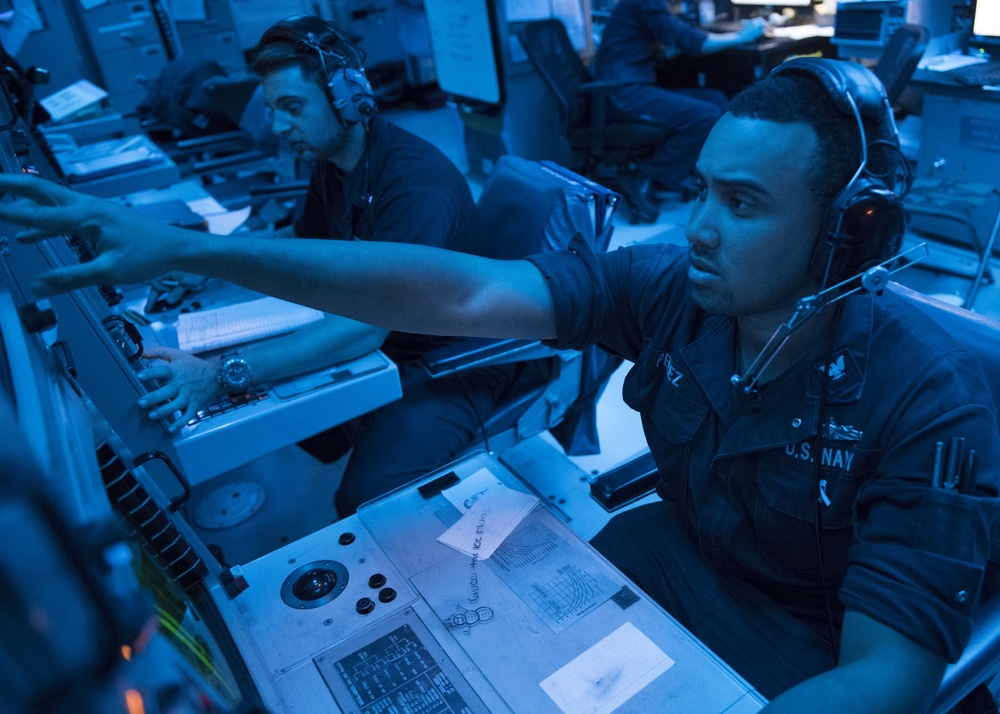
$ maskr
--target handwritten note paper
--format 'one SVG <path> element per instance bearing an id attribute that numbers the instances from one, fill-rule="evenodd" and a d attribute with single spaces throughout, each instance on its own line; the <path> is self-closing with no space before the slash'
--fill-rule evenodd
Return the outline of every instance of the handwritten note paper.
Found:
<path id="1" fill-rule="evenodd" d="M 469 509 L 493 487 L 505 488 L 500 480 L 486 468 L 482 468 L 465 478 L 455 485 L 442 492 L 446 499 L 463 513 Z"/>
<path id="2" fill-rule="evenodd" d="M 490 486 L 486 491 L 477 494 L 477 499 L 459 520 L 438 537 L 438 541 L 472 557 L 483 559 L 489 558 L 511 532 L 538 504 L 538 499 L 534 496 L 510 489 L 500 484 Z"/>
<path id="3" fill-rule="evenodd" d="M 676 663 L 635 626 L 628 622 L 542 681 L 540 685 L 565 714 L 609 714 Z"/>

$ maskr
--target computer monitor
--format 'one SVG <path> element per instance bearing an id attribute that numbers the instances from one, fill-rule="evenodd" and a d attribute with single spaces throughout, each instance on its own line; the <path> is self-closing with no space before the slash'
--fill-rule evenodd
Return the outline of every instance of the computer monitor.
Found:
<path id="1" fill-rule="evenodd" d="M 972 31 L 969 45 L 971 49 L 994 55 L 1000 53 L 1000 3 L 995 0 L 977 0 L 974 10 Z"/>
<path id="2" fill-rule="evenodd" d="M 461 4 L 446 0 L 426 0 L 425 7 L 438 83 L 441 89 L 460 103 L 496 106 L 504 104 L 504 69 L 502 38 L 506 36 L 500 28 L 502 10 L 498 8 L 497 0 Z"/>
<path id="3" fill-rule="evenodd" d="M 813 4 L 813 0 L 775 0 L 773 3 L 766 0 L 730 0 L 730 3 L 734 6 L 782 7 L 809 7 Z"/>
<path id="4" fill-rule="evenodd" d="M 0 261 L 0 452 L 0 574 L 4 604 L 0 616 L 0 687 L 3 712 L 142 711 L 141 701 L 173 701 L 170 711 L 211 711 L 223 714 L 261 710 L 258 693 L 207 586 L 187 574 L 205 577 L 208 572 L 177 525 L 179 517 L 159 509 L 144 487 L 142 474 L 123 468 L 117 481 L 111 480 L 111 461 L 105 457 L 116 437 L 75 383 L 56 343 L 50 346 L 51 326 L 39 333 L 25 326 L 47 326 L 46 305 L 35 305 L 15 283 L 5 261 Z M 130 477 L 128 495 L 114 489 Z M 174 564 L 195 563 L 182 574 Z M 141 510 L 156 515 L 135 517 Z"/>

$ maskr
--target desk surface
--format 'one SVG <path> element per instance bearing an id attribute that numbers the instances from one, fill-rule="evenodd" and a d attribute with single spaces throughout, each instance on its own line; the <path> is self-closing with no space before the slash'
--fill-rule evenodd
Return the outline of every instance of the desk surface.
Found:
<path id="1" fill-rule="evenodd" d="M 815 35 L 801 38 L 765 37 L 750 45 L 729 48 L 717 53 L 702 55 L 681 55 L 662 63 L 658 69 L 658 83 L 666 88 L 677 87 L 704 87 L 718 89 L 731 97 L 763 77 L 791 55 L 811 55 L 834 56 L 830 36 Z"/>
<path id="2" fill-rule="evenodd" d="M 412 680 L 416 668 L 429 673 L 421 692 L 437 689 L 441 699 L 461 698 L 449 711 L 569 714 L 585 711 L 643 713 L 668 709 L 680 712 L 747 714 L 758 711 L 764 701 L 749 685 L 633 585 L 543 505 L 526 516 L 491 557 L 479 559 L 442 544 L 437 538 L 468 515 L 474 526 L 503 512 L 488 491 L 528 493 L 514 475 L 484 452 L 477 452 L 403 489 L 360 508 L 359 513 L 241 567 L 250 589 L 233 600 L 218 592 L 216 599 L 270 711 L 382 711 L 416 687 Z M 338 573 L 336 594 L 304 607 L 287 596 L 297 578 L 317 567 Z M 453 473 L 461 495 L 432 492 L 425 498 L 418 488 Z M 407 667 L 396 667 L 387 653 L 405 651 Z M 475 511 L 475 498 L 491 507 Z"/>
<path id="3" fill-rule="evenodd" d="M 1000 103 L 1000 91 L 961 83 L 957 81 L 947 72 L 940 72 L 923 69 L 914 72 L 909 83 L 916 88 L 931 93 L 952 96 L 986 102 L 995 102 Z"/>

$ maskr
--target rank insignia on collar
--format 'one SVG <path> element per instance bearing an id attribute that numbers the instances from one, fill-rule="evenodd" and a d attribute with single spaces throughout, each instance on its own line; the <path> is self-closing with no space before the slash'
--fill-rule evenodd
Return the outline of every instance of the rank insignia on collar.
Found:
<path id="1" fill-rule="evenodd" d="M 843 394 L 862 381 L 862 374 L 852 354 L 846 348 L 819 362 L 813 363 L 813 367 L 821 381 L 817 386 L 822 386 L 823 381 L 825 381 L 830 394 Z"/>

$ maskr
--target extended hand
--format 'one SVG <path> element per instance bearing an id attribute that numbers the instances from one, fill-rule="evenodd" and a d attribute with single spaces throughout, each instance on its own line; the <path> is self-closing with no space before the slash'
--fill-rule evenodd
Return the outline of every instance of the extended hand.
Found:
<path id="1" fill-rule="evenodd" d="M 0 219 L 30 228 L 16 236 L 19 241 L 28 243 L 70 233 L 92 243 L 97 258 L 85 264 L 63 267 L 41 274 L 32 286 L 33 292 L 43 297 L 88 285 L 134 283 L 162 274 L 165 268 L 170 268 L 168 257 L 182 242 L 181 238 L 188 232 L 164 225 L 120 205 L 75 192 L 48 181 L 25 175 L 1 174 L 0 179 L 0 193 L 18 196 L 18 200 L 0 202 Z"/>
<path id="2" fill-rule="evenodd" d="M 741 28 L 737 34 L 741 43 L 750 43 L 755 41 L 763 35 L 768 26 L 767 19 L 759 17 L 750 20 Z"/>
<path id="3" fill-rule="evenodd" d="M 163 347 L 151 347 L 144 352 L 144 357 L 160 361 L 137 373 L 141 380 L 157 380 L 161 385 L 139 400 L 139 406 L 150 409 L 149 416 L 153 419 L 161 419 L 179 411 L 182 415 L 169 425 L 169 431 L 174 432 L 195 417 L 199 410 L 206 407 L 223 395 L 223 391 L 216 380 L 216 362 L 199 358 L 181 350 Z"/>

